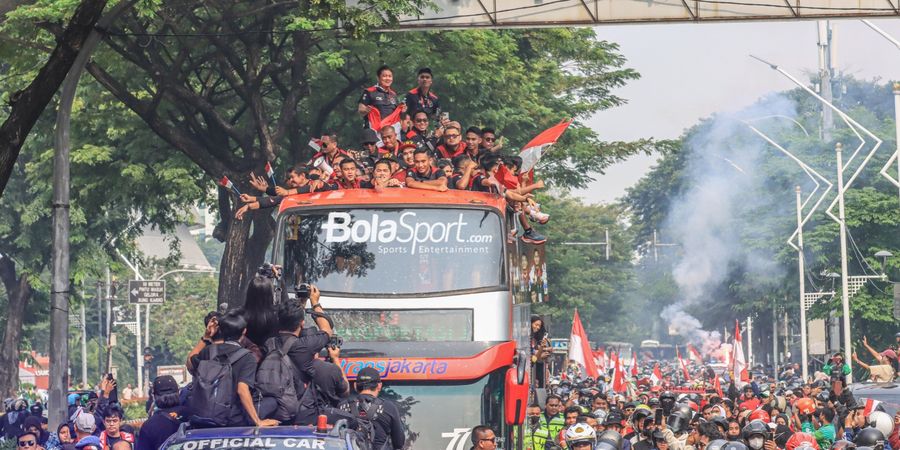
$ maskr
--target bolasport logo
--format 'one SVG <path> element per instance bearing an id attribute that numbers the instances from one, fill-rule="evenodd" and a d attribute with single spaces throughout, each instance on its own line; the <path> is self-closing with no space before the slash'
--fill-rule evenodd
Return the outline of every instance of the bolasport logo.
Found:
<path id="1" fill-rule="evenodd" d="M 325 235 L 325 243 L 340 243 L 344 242 L 380 244 L 385 247 L 379 249 L 379 253 L 476 253 L 487 252 L 488 247 L 477 247 L 472 244 L 489 244 L 494 240 L 491 234 L 473 234 L 468 228 L 463 213 L 459 213 L 456 220 L 450 222 L 421 220 L 415 211 L 402 212 L 397 219 L 380 217 L 378 213 L 373 213 L 370 219 L 358 218 L 354 220 L 349 212 L 330 212 L 326 222 L 320 226 Z"/>

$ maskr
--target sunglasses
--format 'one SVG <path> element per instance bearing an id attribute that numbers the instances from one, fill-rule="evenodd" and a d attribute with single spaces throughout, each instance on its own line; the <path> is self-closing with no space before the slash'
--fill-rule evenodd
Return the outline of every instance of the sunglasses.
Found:
<path id="1" fill-rule="evenodd" d="M 18 441 L 18 446 L 21 447 L 26 447 L 33 446 L 37 443 L 33 440 L 28 440 L 30 441 Z"/>
<path id="2" fill-rule="evenodd" d="M 496 138 L 492 137 L 484 137 L 483 140 L 486 141 L 492 142 L 496 140 Z"/>
<path id="3" fill-rule="evenodd" d="M 495 437 L 491 438 L 478 439 L 480 440 L 478 441 L 489 441 L 493 443 L 496 443 L 497 438 Z"/>
<path id="4" fill-rule="evenodd" d="M 450 139 L 458 138 L 462 135 L 456 134 L 444 134 L 445 138 Z"/>
<path id="5" fill-rule="evenodd" d="M 424 118 L 420 119 L 415 119 L 414 121 L 417 123 L 427 123 L 428 121 L 428 119 L 427 118 Z"/>

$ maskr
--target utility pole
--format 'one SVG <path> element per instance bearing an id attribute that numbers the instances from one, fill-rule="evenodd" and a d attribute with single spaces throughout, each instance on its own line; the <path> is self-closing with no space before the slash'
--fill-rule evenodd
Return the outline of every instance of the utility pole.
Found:
<path id="1" fill-rule="evenodd" d="M 658 247 L 674 247 L 679 246 L 679 244 L 671 243 L 665 243 L 659 242 L 658 237 L 658 233 L 656 229 L 653 229 L 653 240 L 651 244 L 653 248 L 654 258 L 654 262 L 658 262 Z"/>
<path id="2" fill-rule="evenodd" d="M 805 268 L 802 217 L 801 189 L 799 185 L 795 187 L 797 211 L 798 235 L 797 245 L 798 249 L 798 256 L 800 311 L 801 345 L 801 356 L 802 378 L 805 383 L 808 378 L 808 354 L 805 291 Z"/>
<path id="3" fill-rule="evenodd" d="M 97 290 L 96 295 L 98 319 L 98 338 L 97 342 L 98 348 L 98 375 L 102 375 L 103 371 L 105 358 L 104 351 L 105 344 L 104 333 L 104 329 L 103 298 L 105 298 L 103 294 L 103 286 L 102 282 L 98 280 L 97 283 Z"/>
<path id="4" fill-rule="evenodd" d="M 778 374 L 778 323 L 777 302 L 775 298 L 773 298 L 772 317 L 772 327 L 773 332 L 772 336 L 773 346 L 773 354 L 772 365 L 774 374 L 777 380 Z"/>
<path id="5" fill-rule="evenodd" d="M 101 372 L 100 376 L 111 372 L 112 348 L 112 325 L 114 321 L 112 314 L 112 286 L 110 269 L 108 264 L 105 271 L 106 277 L 106 288 L 105 292 L 106 314 L 106 348 L 104 352 L 105 356 L 104 367 Z"/>
<path id="6" fill-rule="evenodd" d="M 82 302 L 80 308 L 81 338 L 81 376 L 83 385 L 87 385 L 88 380 L 87 369 L 87 337 L 86 335 L 87 329 L 85 305 L 84 304 L 86 297 L 84 289 L 84 284 L 82 281 L 82 287 L 81 292 Z"/>
<path id="7" fill-rule="evenodd" d="M 603 246 L 605 253 L 605 260 L 609 262 L 610 256 L 611 246 L 611 242 L 609 236 L 608 228 L 606 228 L 604 232 L 605 236 L 605 240 L 601 242 L 563 242 L 559 243 L 560 245 L 575 246 Z M 148 323 L 147 334 L 149 336 L 149 321 Z M 148 315 L 149 313 L 149 304 L 148 306 Z"/>
<path id="8" fill-rule="evenodd" d="M 830 103 L 833 101 L 832 82 L 833 70 L 832 63 L 833 51 L 832 42 L 832 29 L 830 21 L 817 21 L 818 47 L 818 55 L 820 86 L 820 92 L 822 97 Z M 821 138 L 826 142 L 830 142 L 832 138 L 833 122 L 833 115 L 831 109 L 827 107 L 823 107 L 822 112 L 822 117 Z"/>
<path id="9" fill-rule="evenodd" d="M 845 358 L 845 362 L 850 369 L 850 374 L 847 375 L 846 384 L 852 383 L 852 359 L 848 355 L 852 355 L 851 340 L 849 298 L 849 282 L 847 252 L 847 233 L 845 216 L 844 193 L 842 146 L 839 142 L 836 146 L 837 174 L 838 188 L 837 193 L 839 221 L 841 259 L 841 287 L 843 322 L 843 342 Z"/>
<path id="10" fill-rule="evenodd" d="M 748 371 L 751 366 L 752 368 L 753 358 L 752 330 L 752 318 L 748 316 L 746 322 L 747 336 L 748 348 L 747 359 L 747 363 Z"/>

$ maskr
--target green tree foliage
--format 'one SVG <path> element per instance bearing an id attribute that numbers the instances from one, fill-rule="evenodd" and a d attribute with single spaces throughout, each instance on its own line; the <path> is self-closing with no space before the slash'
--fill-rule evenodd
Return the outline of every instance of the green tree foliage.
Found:
<path id="1" fill-rule="evenodd" d="M 716 268 L 724 274 L 723 281 L 709 291 L 709 298 L 692 310 L 708 329 L 722 329 L 723 324 L 731 326 L 735 317 L 758 316 L 761 334 L 754 330 L 754 336 L 771 336 L 771 311 L 773 303 L 785 307 L 792 318 L 798 317 L 798 290 L 797 253 L 784 243 L 796 227 L 794 185 L 801 184 L 805 198 L 812 188 L 805 175 L 794 163 L 766 143 L 758 150 L 760 137 L 739 126 L 724 144 L 730 149 L 750 149 L 762 152 L 752 173 L 733 173 L 734 177 L 758 177 L 757 189 L 741 194 L 732 223 L 741 253 L 728 266 Z M 880 152 L 874 156 L 846 196 L 848 230 L 853 238 L 850 244 L 850 275 L 880 274 L 882 264 L 873 257 L 875 251 L 888 250 L 898 256 L 900 237 L 896 232 L 900 214 L 896 189 L 877 173 L 893 150 L 893 109 L 890 103 L 890 85 L 846 79 L 847 93 L 837 100 L 838 106 L 886 140 Z M 715 116 L 687 131 L 679 143 L 663 152 L 657 166 L 628 192 L 623 204 L 629 206 L 635 223 L 635 248 L 640 255 L 637 278 L 651 289 L 646 303 L 657 311 L 682 297 L 670 273 L 686 251 L 682 248 L 659 248 L 660 260 L 655 263 L 649 242 L 654 229 L 660 230 L 664 243 L 680 198 L 704 179 L 688 170 L 696 160 L 717 157 L 716 151 L 705 149 L 696 143 L 722 121 L 722 116 Z M 836 178 L 835 145 L 842 142 L 846 164 L 859 142 L 848 128 L 839 122 L 832 142 L 822 142 L 817 135 L 821 104 L 798 89 L 779 94 L 794 106 L 800 126 L 775 117 L 753 123 L 832 181 Z M 834 197 L 833 193 L 804 228 L 805 251 L 807 267 L 807 291 L 840 289 L 840 284 L 822 276 L 822 272 L 840 272 L 838 225 L 824 214 L 824 209 Z M 850 301 L 855 339 L 867 333 L 872 341 L 887 343 L 898 323 L 892 316 L 889 286 L 882 282 L 871 282 Z M 833 311 L 840 313 L 840 295 L 812 309 L 812 317 L 824 317 Z M 745 261 L 764 258 L 773 270 L 765 278 Z M 845 171 L 845 181 L 855 171 L 874 143 L 870 141 Z M 899 257 L 888 259 L 887 272 L 891 279 L 898 279 Z M 763 108 L 777 100 L 773 96 L 748 109 Z"/>

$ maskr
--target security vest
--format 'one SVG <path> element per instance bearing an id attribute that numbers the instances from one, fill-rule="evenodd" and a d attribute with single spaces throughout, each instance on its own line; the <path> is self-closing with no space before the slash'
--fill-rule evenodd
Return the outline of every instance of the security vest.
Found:
<path id="1" fill-rule="evenodd" d="M 559 435 L 560 431 L 565 427 L 565 419 L 562 413 L 560 413 L 554 416 L 548 421 L 546 413 L 540 415 L 540 427 L 548 430 L 550 436 L 554 438 Z"/>
<path id="2" fill-rule="evenodd" d="M 524 435 L 523 442 L 525 450 L 544 450 L 547 442 L 550 437 L 549 431 L 544 426 L 539 426 L 538 428 L 532 429 L 525 428 L 523 432 Z"/>

